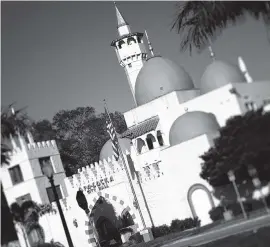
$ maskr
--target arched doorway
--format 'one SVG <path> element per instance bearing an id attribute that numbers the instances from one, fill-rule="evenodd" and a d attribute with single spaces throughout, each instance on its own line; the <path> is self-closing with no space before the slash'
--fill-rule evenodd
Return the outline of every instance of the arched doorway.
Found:
<path id="1" fill-rule="evenodd" d="M 121 220 L 122 220 L 123 227 L 126 227 L 134 225 L 134 221 L 131 215 L 127 209 L 126 209 L 122 212 L 121 216 Z"/>
<path id="2" fill-rule="evenodd" d="M 187 197 L 188 201 L 192 214 L 194 218 L 197 217 L 201 220 L 201 225 L 205 225 L 211 223 L 212 221 L 209 215 L 209 211 L 214 207 L 215 207 L 213 199 L 211 193 L 207 187 L 202 184 L 194 184 L 189 188 Z"/>
<path id="3" fill-rule="evenodd" d="M 94 221 L 95 215 L 97 210 L 101 209 L 97 202 L 102 198 L 109 201 L 116 202 L 127 211 L 129 212 L 135 224 L 135 232 L 138 227 L 138 225 L 136 217 L 131 207 L 126 204 L 122 199 L 114 195 L 110 195 L 103 191 L 97 192 L 97 196 L 93 198 L 93 203 L 89 205 L 90 213 L 88 214 L 89 218 L 88 219 L 85 223 L 86 228 L 85 232 L 88 237 L 88 241 L 91 246 L 94 247 L 98 246 L 97 240 L 98 234 L 95 233 L 96 225 Z M 104 216 L 105 218 L 105 215 L 101 215 Z M 105 211 L 106 210 L 102 211 L 105 212 Z"/>
<path id="4" fill-rule="evenodd" d="M 116 242 L 121 241 L 121 237 L 115 225 L 113 225 L 111 221 L 106 217 L 100 216 L 96 224 L 96 228 L 99 236 L 99 241 L 101 246 L 107 246 L 111 240 L 115 240 Z"/>

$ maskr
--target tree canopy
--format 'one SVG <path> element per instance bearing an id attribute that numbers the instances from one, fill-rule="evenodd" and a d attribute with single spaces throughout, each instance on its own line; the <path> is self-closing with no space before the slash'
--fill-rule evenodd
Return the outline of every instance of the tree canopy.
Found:
<path id="1" fill-rule="evenodd" d="M 203 160 L 201 176 L 204 179 L 209 182 L 209 184 L 215 187 L 226 185 L 230 183 L 227 176 L 228 170 L 233 170 L 235 174 L 237 183 L 240 184 L 245 181 L 251 179 L 248 173 L 248 166 L 251 165 L 257 169 L 258 175 L 261 181 L 269 181 L 270 179 L 270 112 L 265 112 L 261 109 L 254 111 L 250 111 L 243 115 L 239 116 L 235 116 L 229 119 L 224 127 L 220 129 L 220 136 L 214 140 L 214 145 L 208 151 L 201 156 Z"/>
<path id="2" fill-rule="evenodd" d="M 177 16 L 171 29 L 176 29 L 181 36 L 181 50 L 189 49 L 190 54 L 194 48 L 200 51 L 209 46 L 211 46 L 211 41 L 213 41 L 231 24 L 235 24 L 243 20 L 247 14 L 248 14 L 257 20 L 262 19 L 267 29 L 268 37 L 270 42 L 270 3 L 267 1 L 240 1 L 188 1 L 177 3 Z"/>
<path id="3" fill-rule="evenodd" d="M 77 173 L 77 169 L 93 163 L 99 161 L 99 155 L 102 147 L 109 138 L 106 128 L 106 116 L 104 113 L 98 114 L 93 107 L 79 107 L 72 110 L 62 110 L 55 114 L 52 121 L 44 119 L 33 124 L 34 136 L 35 141 L 43 141 L 52 139 L 56 140 L 67 174 Z M 118 133 L 121 133 L 127 129 L 123 115 L 119 112 L 115 112 L 110 115 Z"/>

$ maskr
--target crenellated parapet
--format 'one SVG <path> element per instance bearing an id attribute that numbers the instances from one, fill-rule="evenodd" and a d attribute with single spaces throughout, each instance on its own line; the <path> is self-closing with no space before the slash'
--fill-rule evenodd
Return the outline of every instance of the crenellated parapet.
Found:
<path id="1" fill-rule="evenodd" d="M 52 148 L 57 149 L 57 146 L 55 140 L 47 140 L 49 141 L 36 142 L 32 143 L 28 143 L 27 146 L 27 150 L 35 150 L 37 151 L 41 149 L 42 148 Z"/>
<path id="2" fill-rule="evenodd" d="M 127 180 L 125 171 L 124 166 L 120 160 L 116 161 L 113 155 L 113 157 L 103 160 L 79 169 L 77 173 L 65 179 L 66 184 L 69 191 L 69 195 L 74 194 L 80 189 L 84 191 L 89 194 L 100 191 L 107 188 L 111 187 L 116 184 Z M 135 169 L 130 169 L 130 165 L 128 162 L 127 156 L 132 154 L 127 150 L 124 155 L 128 169 L 130 170 L 131 175 L 135 180 L 134 172 L 136 168 L 139 178 L 141 182 L 145 182 L 157 179 L 165 174 L 162 168 L 162 164 L 161 160 L 155 160 L 155 162 L 148 163 L 148 164 L 140 167 L 140 164 L 133 164 Z M 134 159 L 133 162 L 137 162 Z"/>

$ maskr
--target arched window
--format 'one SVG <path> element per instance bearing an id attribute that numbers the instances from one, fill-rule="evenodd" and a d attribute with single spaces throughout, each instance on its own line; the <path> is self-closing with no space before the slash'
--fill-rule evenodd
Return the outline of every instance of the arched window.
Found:
<path id="1" fill-rule="evenodd" d="M 138 43 L 142 43 L 142 37 L 139 36 L 137 37 Z"/>
<path id="2" fill-rule="evenodd" d="M 128 45 L 132 45 L 132 44 L 136 43 L 136 41 L 133 37 L 129 37 L 127 40 Z"/>
<path id="3" fill-rule="evenodd" d="M 164 141 L 160 130 L 158 130 L 157 133 L 157 139 L 160 146 L 164 146 Z"/>
<path id="4" fill-rule="evenodd" d="M 118 46 L 120 50 L 125 43 L 123 40 L 121 40 L 118 42 Z"/>
<path id="5" fill-rule="evenodd" d="M 142 151 L 142 149 L 145 145 L 145 142 L 140 138 L 139 138 L 136 140 L 137 144 L 137 151 L 140 155 Z"/>
<path id="6" fill-rule="evenodd" d="M 155 138 L 152 134 L 148 134 L 146 138 L 147 145 L 149 149 L 150 150 L 154 149 L 154 144 L 152 144 L 156 141 Z"/>

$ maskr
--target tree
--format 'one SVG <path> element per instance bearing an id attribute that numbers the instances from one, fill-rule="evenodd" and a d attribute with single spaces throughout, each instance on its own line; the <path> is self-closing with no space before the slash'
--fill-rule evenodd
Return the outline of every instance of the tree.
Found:
<path id="1" fill-rule="evenodd" d="M 201 177 L 214 187 L 223 186 L 230 184 L 227 176 L 228 170 L 233 170 L 236 177 L 236 183 L 240 184 L 251 179 L 248 173 L 248 166 L 251 165 L 257 169 L 259 179 L 263 182 L 270 182 L 270 133 L 269 129 L 270 123 L 270 112 L 264 112 L 262 108 L 255 111 L 250 111 L 241 116 L 235 116 L 229 119 L 224 127 L 220 129 L 220 136 L 214 140 L 214 146 L 201 156 L 204 162 L 202 165 Z"/>
<path id="2" fill-rule="evenodd" d="M 35 202 L 31 200 L 23 202 L 21 206 L 17 203 L 13 203 L 11 206 L 11 212 L 16 223 L 19 224 L 23 232 L 25 240 L 30 236 L 31 232 L 34 231 L 38 237 L 38 238 L 34 244 L 44 243 L 45 241 L 45 235 L 43 230 L 39 223 L 39 217 L 47 213 L 55 212 L 55 211 L 50 204 L 46 204 L 42 205 Z"/>
<path id="3" fill-rule="evenodd" d="M 1 166 L 5 165 L 9 165 L 10 159 L 8 154 L 12 149 L 12 147 L 4 142 L 12 136 L 17 136 L 19 129 L 22 134 L 25 134 L 25 132 L 30 126 L 30 120 L 26 113 L 22 109 L 15 111 L 11 111 L 12 104 L 8 108 L 2 109 L 1 116 Z M 5 244 L 11 241 L 17 240 L 17 235 L 13 223 L 12 218 L 8 204 L 2 186 L 1 187 L 1 225 L 6 227 L 1 227 L 1 244 Z"/>
<path id="4" fill-rule="evenodd" d="M 267 1 L 253 1 L 249 2 L 227 1 L 185 1 L 178 4 L 177 17 L 173 24 L 172 29 L 176 29 L 182 38 L 181 45 L 181 50 L 189 49 L 191 54 L 193 47 L 199 51 L 200 51 L 207 47 L 211 46 L 211 42 L 215 40 L 229 24 L 234 24 L 234 25 L 245 18 L 247 13 L 257 20 L 262 18 L 267 29 L 269 42 L 270 40 L 270 3 Z"/>
<path id="5" fill-rule="evenodd" d="M 8 165 L 9 163 L 9 159 L 8 152 L 12 149 L 9 144 L 9 140 L 10 136 L 17 137 L 19 131 L 21 135 L 25 136 L 26 131 L 30 129 L 32 124 L 32 123 L 29 117 L 26 112 L 22 109 L 16 110 L 17 111 L 12 110 L 12 103 L 11 105 L 4 109 L 2 109 L 1 116 L 1 141 L 2 139 L 1 146 L 1 165 L 5 165 L 4 164 Z"/>
<path id="6" fill-rule="evenodd" d="M 105 121 L 107 116 L 103 113 L 97 114 L 93 107 L 79 107 L 72 110 L 62 110 L 55 114 L 51 123 L 47 120 L 42 120 L 33 124 L 35 141 L 43 141 L 52 139 L 56 140 L 60 153 L 62 161 L 65 167 L 66 173 L 68 176 L 77 172 L 77 169 L 93 163 L 99 161 L 99 155 L 102 147 L 109 138 L 106 128 L 106 124 Z M 111 113 L 112 120 L 118 133 L 121 133 L 127 129 L 124 118 L 122 114 L 118 112 Z"/>

